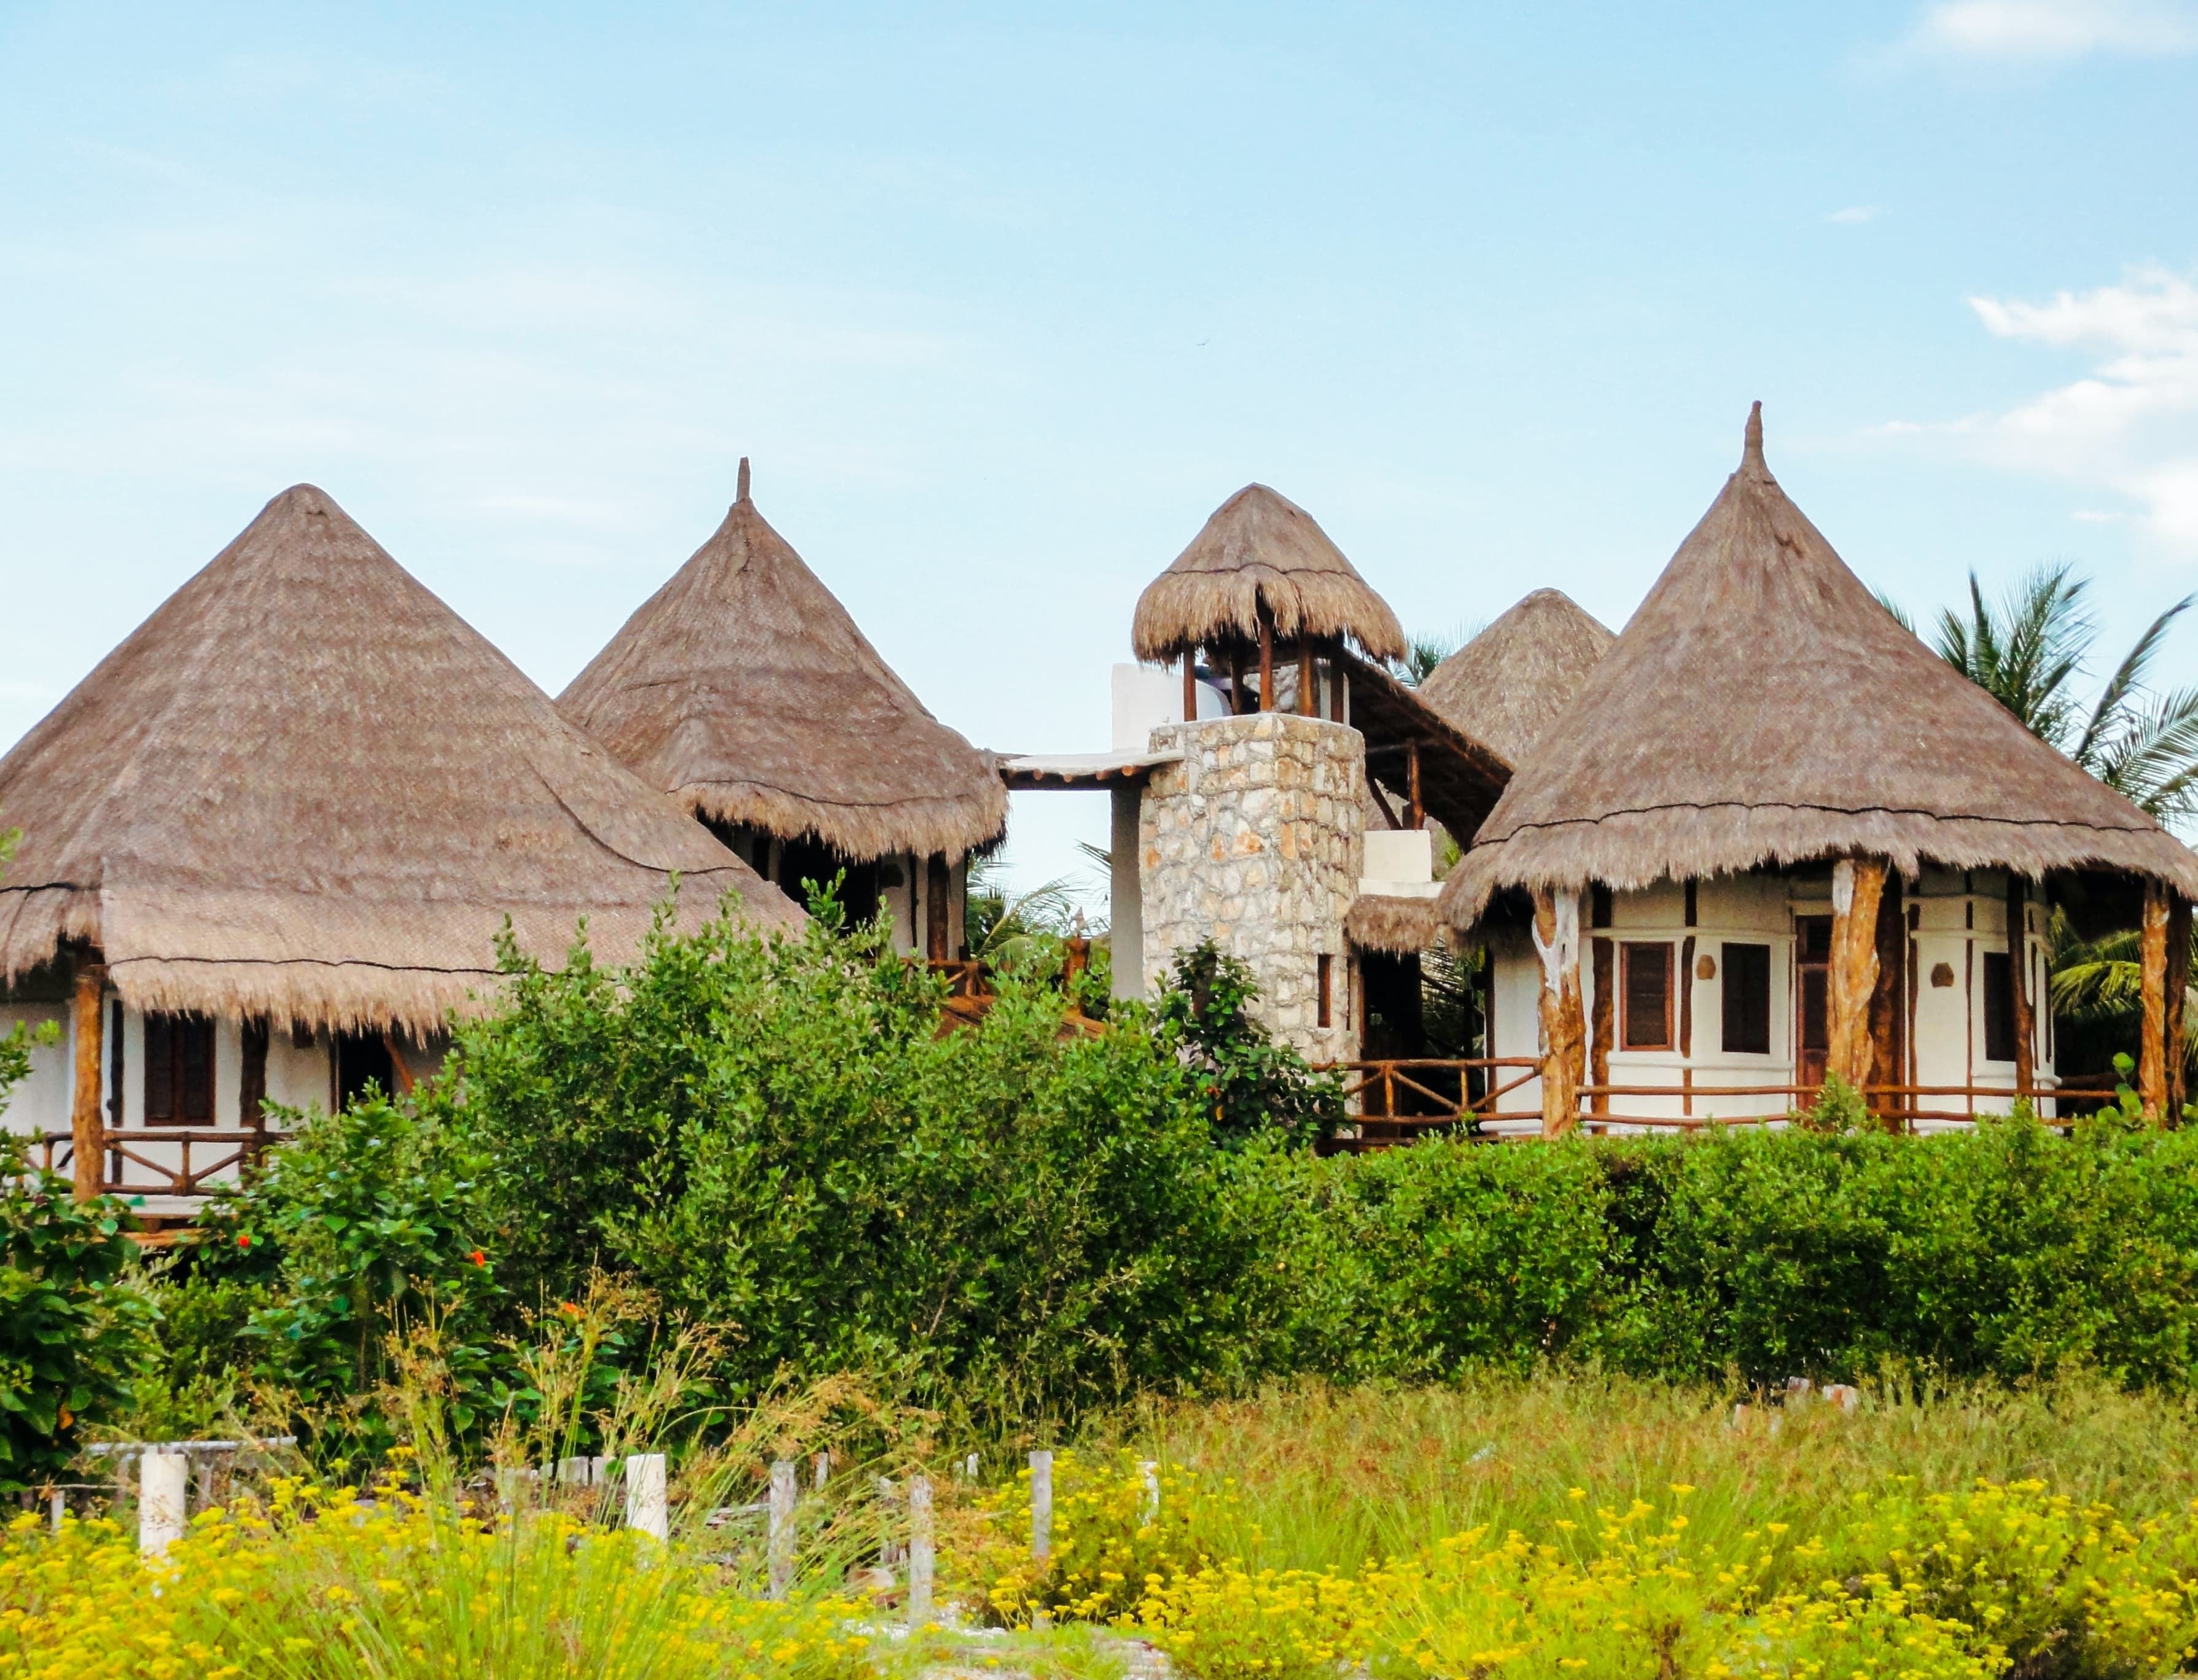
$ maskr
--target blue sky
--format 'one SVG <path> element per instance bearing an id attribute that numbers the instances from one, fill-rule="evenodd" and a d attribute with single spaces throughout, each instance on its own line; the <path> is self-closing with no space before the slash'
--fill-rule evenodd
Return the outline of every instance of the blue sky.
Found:
<path id="1" fill-rule="evenodd" d="M 749 454 L 759 501 L 936 713 L 986 746 L 1063 752 L 1106 745 L 1108 666 L 1124 656 L 1134 596 L 1234 489 L 1259 478 L 1310 509 L 1412 628 L 1448 632 L 1550 584 L 1619 625 L 1735 463 L 1748 400 L 1765 400 L 1773 469 L 1862 575 L 1924 608 L 2048 558 L 2083 561 L 2118 638 L 2198 577 L 2198 5 L 2018 0 L 1818 7 L 590 8 L 36 6 L 0 4 L 0 742 L 12 741 L 286 484 L 320 483 L 410 568 L 553 693 L 712 530 Z M 1105 839 L 1103 803 L 1018 795 L 1010 858 L 1025 883 L 1077 868 L 1073 838 Z M 2172 676 L 2189 682 L 2197 627 L 2172 644 Z"/>

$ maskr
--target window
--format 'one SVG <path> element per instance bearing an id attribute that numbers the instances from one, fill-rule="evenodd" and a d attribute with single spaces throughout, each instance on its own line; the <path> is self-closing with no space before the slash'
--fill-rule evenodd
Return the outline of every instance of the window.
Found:
<path id="1" fill-rule="evenodd" d="M 1770 1053 L 1771 980 L 1771 948 L 1768 945 L 1727 943 L 1722 945 L 1722 1049 L 1724 1052 L 1765 1055 Z"/>
<path id="2" fill-rule="evenodd" d="M 1668 943 L 1626 943 L 1621 946 L 1624 1014 L 1621 1043 L 1625 1049 L 1670 1049 L 1672 1045 L 1671 1009 L 1672 992 L 1672 946 Z"/>
<path id="3" fill-rule="evenodd" d="M 1987 1060 L 2010 1062 L 2016 1059 L 2016 1035 L 2009 956 L 2006 951 L 1983 952 L 1983 1007 L 1985 1037 L 1985 1055 Z"/>
<path id="4" fill-rule="evenodd" d="M 1317 959 L 1317 1026 L 1323 1028 L 1330 1026 L 1332 1020 L 1332 956 L 1329 954 L 1318 954 Z"/>
<path id="5" fill-rule="evenodd" d="M 145 1059 L 145 1125 L 154 1126 L 210 1126 L 214 1121 L 213 1022 L 201 1015 L 148 1014 L 144 1020 Z"/>

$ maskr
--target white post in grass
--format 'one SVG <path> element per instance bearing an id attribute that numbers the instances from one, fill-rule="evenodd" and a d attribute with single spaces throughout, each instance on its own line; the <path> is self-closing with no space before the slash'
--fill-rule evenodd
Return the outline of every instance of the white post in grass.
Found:
<path id="1" fill-rule="evenodd" d="M 164 1555 L 172 1543 L 183 1535 L 189 1458 L 185 1454 L 148 1450 L 140 1459 L 139 1513 L 139 1543 L 141 1553 L 154 1556 Z"/>
<path id="2" fill-rule="evenodd" d="M 625 1527 L 643 1532 L 660 1542 L 668 1541 L 668 1507 L 666 1485 L 666 1460 L 663 1454 L 630 1455 L 625 1461 Z"/>
<path id="3" fill-rule="evenodd" d="M 910 1532 L 907 1619 L 910 1632 L 922 1628 L 932 1618 L 935 1570 L 932 1486 L 927 1476 L 918 1475 L 910 1479 L 908 1486 Z"/>
<path id="4" fill-rule="evenodd" d="M 1053 1512 L 1053 1454 L 1050 1451 L 1032 1451 L 1028 1459 L 1031 1475 L 1031 1556 L 1042 1563 L 1050 1559 Z"/>
<path id="5" fill-rule="evenodd" d="M 770 1596 L 775 1601 L 786 1598 L 793 1581 L 795 1545 L 794 1516 L 798 1470 L 794 1460 L 777 1460 L 771 1466 L 769 1505 L 768 1551 Z"/>
<path id="6" fill-rule="evenodd" d="M 1140 1523 L 1148 1526 L 1157 1521 L 1160 1503 L 1160 1488 L 1157 1461 L 1138 1461 L 1144 1491 L 1140 1512 Z"/>

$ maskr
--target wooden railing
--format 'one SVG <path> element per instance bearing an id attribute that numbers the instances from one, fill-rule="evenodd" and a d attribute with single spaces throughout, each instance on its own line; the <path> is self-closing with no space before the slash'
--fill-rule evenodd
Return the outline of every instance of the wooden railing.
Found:
<path id="1" fill-rule="evenodd" d="M 149 1195 L 196 1197 L 207 1194 L 206 1185 L 216 1175 L 253 1161 L 270 1144 L 281 1142 L 284 1133 L 259 1128 L 238 1130 L 136 1127 L 105 1132 L 101 1193 L 121 1196 Z M 73 1166 L 74 1143 L 71 1131 L 49 1131 L 38 1135 L 33 1154 L 38 1166 L 67 1176 Z M 171 1145 L 176 1153 L 174 1164 L 152 1159 L 142 1150 Z M 218 1150 L 212 1159 L 195 1158 L 195 1151 Z M 134 1180 L 130 1173 L 133 1166 L 148 1176 Z"/>
<path id="2" fill-rule="evenodd" d="M 1381 1148 L 1433 1131 L 1463 1130 L 1484 1138 L 1537 1135 L 1541 1109 L 1502 1107 L 1503 1098 L 1539 1079 L 1539 1058 L 1378 1059 L 1318 1064 L 1315 1069 L 1340 1078 L 1357 1135 L 1342 1140 L 1342 1148 Z M 1614 1127 L 1691 1131 L 1711 1127 L 1761 1125 L 1782 1122 L 1817 1102 L 1821 1088 L 1800 1083 L 1715 1084 L 1697 1084 L 1693 1069 L 1680 1069 L 1678 1084 L 1590 1084 L 1580 1088 L 1579 1128 L 1590 1134 Z M 2020 1096 L 2057 1105 L 2049 1125 L 2067 1125 L 2069 1104 L 2093 1105 L 2110 1096 L 2114 1079 L 2111 1075 L 2067 1078 L 2051 1085 L 1891 1084 L 1866 1086 L 1861 1094 L 1879 1120 L 1903 1131 L 1914 1131 L 1921 1123 L 1966 1125 L 1982 1115 L 2004 1114 Z M 1613 1106 L 1613 1099 L 1678 1102 L 1678 1114 L 1626 1112 Z M 1742 1099 L 1771 1112 L 1737 1115 L 1714 1112 L 1721 1100 Z M 1514 1129 L 1501 1134 L 1488 1128 L 1506 1122 Z"/>

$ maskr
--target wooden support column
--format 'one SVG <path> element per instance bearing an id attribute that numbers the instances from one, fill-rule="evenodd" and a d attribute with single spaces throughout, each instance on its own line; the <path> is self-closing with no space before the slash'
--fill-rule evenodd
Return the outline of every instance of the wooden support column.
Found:
<path id="1" fill-rule="evenodd" d="M 1419 742 L 1416 737 L 1407 742 L 1409 819 L 1406 826 L 1415 831 L 1425 828 L 1425 814 L 1422 792 L 1421 757 Z"/>
<path id="2" fill-rule="evenodd" d="M 1869 1008 L 1871 1071 L 1867 1083 L 1881 1085 L 1906 1084 L 1907 932 L 1903 884 L 1898 874 L 1889 872 L 1880 898 L 1875 935 L 1877 970 Z M 1881 1096 L 1872 1105 L 1881 1115 L 1914 1106 L 1910 1098 L 1891 1094 Z M 1887 1122 L 1893 1130 L 1904 1129 L 1904 1121 Z"/>
<path id="3" fill-rule="evenodd" d="M 73 1040 L 73 1078 L 72 1114 L 73 1196 L 79 1201 L 92 1200 L 101 1193 L 104 1178 L 106 1145 L 102 1098 L 104 995 L 107 971 L 103 963 L 87 958 L 76 964 L 72 1001 L 72 1024 Z"/>
<path id="4" fill-rule="evenodd" d="M 2007 939 L 2012 1011 L 2015 1040 L 2016 1085 L 2019 1091 L 2032 1090 L 2035 1078 L 2034 1012 L 2029 993 L 2027 940 L 2027 887 L 2021 875 L 2010 869 L 2006 898 Z"/>
<path id="5" fill-rule="evenodd" d="M 1869 1008 L 1877 978 L 1877 915 L 1888 869 L 1883 859 L 1841 858 L 1834 865 L 1833 919 L 1828 980 L 1828 1077 L 1835 1075 L 1858 1091 L 1869 1082 L 1873 1054 L 1869 1029 Z"/>
<path id="6" fill-rule="evenodd" d="M 1247 710 L 1244 670 L 1243 645 L 1241 638 L 1231 637 L 1229 652 L 1229 667 L 1230 683 L 1230 710 L 1232 715 L 1243 715 Z"/>
<path id="7" fill-rule="evenodd" d="M 1296 645 L 1297 676 L 1297 714 L 1310 718 L 1317 715 L 1313 687 L 1313 660 L 1311 638 L 1300 635 Z"/>
<path id="8" fill-rule="evenodd" d="M 933 853 L 927 859 L 924 887 L 925 912 L 925 950 L 927 960 L 934 963 L 950 960 L 951 872 L 943 854 Z"/>
<path id="9" fill-rule="evenodd" d="M 1259 711 L 1274 711 L 1274 649 L 1273 621 L 1271 613 L 1262 602 L 1259 607 Z"/>
<path id="10" fill-rule="evenodd" d="M 2179 1124 L 2189 1094 L 2187 1088 L 2186 1017 L 2192 935 L 2192 913 L 2190 902 L 2178 894 L 2170 896 L 2164 1004 L 2164 1045 L 2166 1072 L 2166 1115 L 2170 1124 Z"/>
<path id="11" fill-rule="evenodd" d="M 1532 935 L 1544 974 L 1538 1008 L 1544 1048 L 1540 1076 L 1543 1134 L 1545 1137 L 1562 1136 L 1575 1129 L 1579 1116 L 1579 1090 L 1583 1082 L 1585 1031 L 1580 986 L 1579 893 L 1537 890 Z"/>
<path id="12" fill-rule="evenodd" d="M 244 1020 L 241 1029 L 241 1058 L 238 1124 L 241 1127 L 256 1131 L 265 1129 L 264 1104 L 267 1091 L 267 1069 L 271 1033 L 270 1022 L 265 1018 Z"/>
<path id="13" fill-rule="evenodd" d="M 1591 940 L 1591 968 L 1594 991 L 1588 1068 L 1590 1085 L 1602 1086 L 1609 1084 L 1609 1060 L 1615 1021 L 1615 947 L 1613 939 L 1597 936 Z M 1609 1097 L 1605 1094 L 1590 1098 L 1590 1113 L 1604 1115 L 1609 1112 Z"/>
<path id="14" fill-rule="evenodd" d="M 1197 720 L 1198 706 L 1196 673 L 1196 651 L 1195 648 L 1186 650 L 1183 659 L 1183 722 L 1194 723 Z"/>
<path id="15" fill-rule="evenodd" d="M 2166 985 L 2168 964 L 2169 893 L 2162 884 L 2154 879 L 2145 882 L 2140 934 L 2142 1014 L 2138 1079 L 2139 1096 L 2146 1115 L 2158 1122 L 2167 1114 Z"/>

